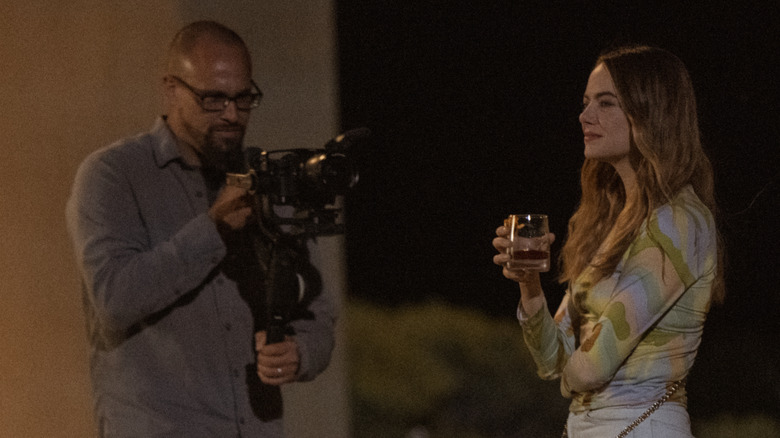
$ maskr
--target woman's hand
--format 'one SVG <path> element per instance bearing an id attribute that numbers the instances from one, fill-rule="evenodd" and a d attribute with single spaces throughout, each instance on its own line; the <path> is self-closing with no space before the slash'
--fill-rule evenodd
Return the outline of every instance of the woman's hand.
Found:
<path id="1" fill-rule="evenodd" d="M 519 283 L 521 294 L 520 302 L 519 306 L 529 315 L 534 315 L 544 307 L 544 293 L 541 286 L 539 272 L 521 269 L 510 269 L 505 266 L 510 259 L 510 255 L 506 252 L 510 246 L 510 242 L 507 238 L 509 231 L 506 227 L 501 226 L 496 229 L 497 237 L 493 239 L 492 243 L 498 252 L 493 259 L 495 264 L 503 267 L 503 275 L 508 279 Z M 551 245 L 556 236 L 552 233 L 548 233 L 548 238 Z"/>
<path id="2" fill-rule="evenodd" d="M 493 260 L 495 264 L 503 267 L 503 274 L 507 279 L 515 281 L 522 284 L 531 283 L 539 283 L 539 272 L 535 271 L 530 271 L 522 269 L 511 269 L 506 266 L 510 260 L 510 256 L 507 251 L 511 244 L 507 237 L 509 233 L 509 229 L 503 226 L 499 226 L 496 230 L 497 237 L 493 239 L 492 243 L 498 254 L 494 255 Z M 548 238 L 551 245 L 556 236 L 552 233 L 548 233 Z"/>

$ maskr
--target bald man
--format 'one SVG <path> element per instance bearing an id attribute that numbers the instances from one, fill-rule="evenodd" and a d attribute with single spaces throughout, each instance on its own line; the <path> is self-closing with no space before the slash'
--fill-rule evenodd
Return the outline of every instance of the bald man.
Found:
<path id="1" fill-rule="evenodd" d="M 235 32 L 211 20 L 192 23 L 178 32 L 170 46 L 163 85 L 165 113 L 149 132 L 119 141 L 90 155 L 79 168 L 67 207 L 67 220 L 83 282 L 83 297 L 91 348 L 90 361 L 96 419 L 100 437 L 283 437 L 280 385 L 313 379 L 327 367 L 333 346 L 334 308 L 322 293 L 297 311 L 283 342 L 265 343 L 264 275 L 250 243 L 258 230 L 253 229 L 251 197 L 244 189 L 224 185 L 226 172 L 243 166 L 242 143 L 251 112 L 263 96 L 252 78 L 252 64 L 246 44 Z"/>

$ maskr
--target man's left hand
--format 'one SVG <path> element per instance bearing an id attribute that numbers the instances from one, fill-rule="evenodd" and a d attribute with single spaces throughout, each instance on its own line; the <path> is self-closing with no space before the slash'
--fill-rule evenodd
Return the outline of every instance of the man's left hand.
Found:
<path id="1" fill-rule="evenodd" d="M 296 381 L 300 360 L 300 356 L 296 340 L 294 336 L 285 336 L 285 340 L 281 342 L 270 344 L 266 344 L 266 331 L 256 332 L 255 336 L 257 356 L 257 373 L 262 382 L 271 385 L 279 385 Z"/>

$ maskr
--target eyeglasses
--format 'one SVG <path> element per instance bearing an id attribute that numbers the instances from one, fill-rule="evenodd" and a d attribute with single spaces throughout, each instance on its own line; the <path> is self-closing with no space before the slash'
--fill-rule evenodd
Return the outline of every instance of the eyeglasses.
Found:
<path id="1" fill-rule="evenodd" d="M 245 111 L 258 107 L 263 95 L 262 92 L 252 79 L 251 82 L 254 92 L 247 92 L 239 94 L 233 97 L 228 96 L 223 93 L 203 91 L 196 89 L 180 78 L 174 75 L 168 75 L 170 77 L 190 91 L 197 99 L 199 104 L 203 110 L 211 112 L 223 111 L 229 105 L 231 101 L 235 103 L 238 110 Z"/>

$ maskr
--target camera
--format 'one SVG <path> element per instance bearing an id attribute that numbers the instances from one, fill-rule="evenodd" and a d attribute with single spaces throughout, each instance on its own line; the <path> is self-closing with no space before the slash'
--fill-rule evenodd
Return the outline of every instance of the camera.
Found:
<path id="1" fill-rule="evenodd" d="M 367 128 L 358 128 L 344 133 L 326 143 L 323 149 L 295 149 L 268 151 L 253 147 L 246 148 L 244 155 L 243 173 L 226 173 L 226 184 L 247 189 L 252 196 L 257 224 L 251 227 L 251 240 L 264 281 L 263 293 L 248 298 L 254 315 L 256 328 L 267 330 L 267 343 L 275 343 L 283 341 L 291 320 L 312 317 L 307 309 L 309 303 L 321 292 L 322 282 L 319 272 L 310 262 L 306 241 L 317 237 L 344 233 L 339 196 L 347 193 L 358 181 L 358 172 L 349 148 L 371 135 Z"/>
<path id="2" fill-rule="evenodd" d="M 266 227 L 274 228 L 285 225 L 292 225 L 289 232 L 311 236 L 343 233 L 343 224 L 338 221 L 342 209 L 337 205 L 337 197 L 345 194 L 358 182 L 359 176 L 356 164 L 349 150 L 354 145 L 367 139 L 371 133 L 367 127 L 347 131 L 326 143 L 323 149 L 293 149 L 270 151 L 248 146 L 245 151 L 245 160 L 248 173 L 227 173 L 227 184 L 247 189 L 256 196 L 259 210 Z M 291 210 L 291 214 L 280 213 Z"/>

